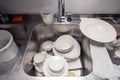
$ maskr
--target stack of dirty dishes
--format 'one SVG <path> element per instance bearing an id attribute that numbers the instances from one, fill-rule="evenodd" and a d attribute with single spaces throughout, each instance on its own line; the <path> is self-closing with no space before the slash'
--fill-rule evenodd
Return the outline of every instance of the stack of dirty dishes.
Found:
<path id="1" fill-rule="evenodd" d="M 63 35 L 57 38 L 57 39 L 53 44 L 53 51 L 54 55 L 59 56 L 61 56 L 65 58 L 68 64 L 68 69 L 70 70 L 69 73 L 74 73 L 76 77 L 77 76 L 81 75 L 80 67 L 81 68 L 82 68 L 82 64 L 80 59 L 81 49 L 79 44 L 77 40 L 75 39 L 73 39 L 75 38 L 70 35 Z M 75 69 L 77 70 L 74 70 Z"/>
<path id="2" fill-rule="evenodd" d="M 63 35 L 61 36 L 54 42 L 53 47 L 54 45 L 53 50 L 54 54 L 58 56 L 62 56 L 68 61 L 72 61 L 78 59 L 81 53 L 80 52 L 80 45 L 79 44 L 72 36 L 68 35 Z"/>
<path id="3" fill-rule="evenodd" d="M 43 74 L 46 76 L 67 76 L 68 74 L 68 65 L 65 59 L 63 58 L 65 57 L 59 56 L 55 56 L 48 53 L 51 52 L 52 52 L 53 46 L 53 42 L 48 40 L 48 41 L 43 42 L 40 46 L 39 51 L 39 52 L 34 55 L 33 60 L 33 64 L 37 72 L 36 74 L 39 76 L 43 76 Z"/>
<path id="4" fill-rule="evenodd" d="M 38 73 L 36 74 L 42 76 L 43 73 L 45 76 L 67 76 L 68 72 L 68 65 L 65 59 L 63 58 L 65 57 L 59 56 L 48 56 L 48 54 L 45 55 L 46 51 L 40 53 L 36 53 L 33 59 L 34 63 L 33 64 L 37 72 L 38 70 L 39 74 Z"/>
<path id="5" fill-rule="evenodd" d="M 40 45 L 39 52 L 34 55 L 33 60 L 33 64 L 37 72 L 38 71 L 40 73 L 45 75 L 46 76 L 68 76 L 69 71 L 67 71 L 71 68 L 72 69 L 76 68 L 80 66 L 79 63 L 80 63 L 79 61 L 81 60 L 78 60 L 81 53 L 80 52 L 80 46 L 79 44 L 72 36 L 68 35 L 63 35 L 59 37 L 58 37 L 56 41 L 55 42 L 49 41 L 50 40 L 44 42 Z M 77 63 L 77 67 L 76 65 Z"/>

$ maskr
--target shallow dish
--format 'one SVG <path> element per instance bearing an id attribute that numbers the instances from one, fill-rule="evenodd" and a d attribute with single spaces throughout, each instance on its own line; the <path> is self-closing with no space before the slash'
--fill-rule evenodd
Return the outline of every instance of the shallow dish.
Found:
<path id="1" fill-rule="evenodd" d="M 116 32 L 112 25 L 102 20 L 91 18 L 81 18 L 81 22 L 79 27 L 80 27 L 81 32 L 86 36 L 91 39 L 99 42 L 111 42 L 115 39 L 117 35 L 116 36 Z"/>
<path id="2" fill-rule="evenodd" d="M 72 36 L 68 35 L 63 35 L 59 37 L 54 43 L 54 47 L 57 51 L 61 52 L 65 53 L 63 52 L 67 52 L 71 51 L 74 46 L 73 40 L 74 40 Z"/>

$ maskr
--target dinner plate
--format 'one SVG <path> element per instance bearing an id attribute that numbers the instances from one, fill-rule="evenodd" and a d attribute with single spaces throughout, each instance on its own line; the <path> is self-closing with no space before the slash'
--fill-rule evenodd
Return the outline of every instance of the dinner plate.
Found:
<path id="1" fill-rule="evenodd" d="M 71 51 L 74 46 L 73 40 L 74 40 L 72 36 L 68 35 L 63 35 L 59 37 L 54 43 L 54 47 L 57 51 L 62 52 L 67 52 Z"/>
<path id="2" fill-rule="evenodd" d="M 80 51 L 81 49 L 79 43 L 74 39 L 73 41 L 74 45 L 73 49 L 71 49 L 73 50 L 67 53 L 63 53 L 59 52 L 56 50 L 55 50 L 54 46 L 53 49 L 53 53 L 57 56 L 62 56 L 68 61 L 76 59 L 80 56 L 81 52 Z"/>
<path id="3" fill-rule="evenodd" d="M 101 42 L 105 43 L 103 42 L 111 42 L 115 39 L 117 35 L 116 36 L 116 32 L 112 25 L 102 20 L 91 18 L 81 18 L 81 22 L 79 27 L 82 33 L 89 38 L 95 41 Z"/>

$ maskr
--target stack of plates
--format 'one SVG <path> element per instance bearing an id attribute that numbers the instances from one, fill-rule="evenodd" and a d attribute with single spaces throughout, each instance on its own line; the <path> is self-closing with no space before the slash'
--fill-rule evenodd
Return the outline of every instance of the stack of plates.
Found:
<path id="1" fill-rule="evenodd" d="M 72 36 L 68 35 L 63 35 L 59 37 L 55 42 L 53 46 L 53 53 L 58 56 L 62 56 L 68 61 L 72 61 L 77 59 L 77 57 L 78 59 L 81 53 L 80 52 L 80 45 L 79 44 Z"/>

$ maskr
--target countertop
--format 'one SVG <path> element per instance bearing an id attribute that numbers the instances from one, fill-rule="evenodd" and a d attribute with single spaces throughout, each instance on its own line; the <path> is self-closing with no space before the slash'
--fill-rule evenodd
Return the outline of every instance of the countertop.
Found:
<path id="1" fill-rule="evenodd" d="M 93 71 L 88 75 L 84 77 L 58 77 L 60 78 L 56 77 L 38 77 L 30 76 L 25 73 L 23 69 L 22 63 L 23 61 L 23 57 L 26 49 L 27 43 L 29 39 L 30 33 L 33 27 L 37 25 L 37 24 L 41 24 L 41 21 L 26 21 L 28 22 L 24 22 L 27 28 L 27 32 L 26 37 L 24 40 L 24 42 L 21 48 L 20 47 L 19 55 L 18 59 L 14 67 L 7 73 L 1 76 L 0 75 L 0 80 L 49 80 L 47 79 L 52 80 L 57 80 L 55 79 L 63 80 L 120 80 L 120 79 L 117 78 L 120 77 L 120 70 L 119 70 L 114 66 L 112 62 L 105 46 L 104 45 L 102 46 L 98 46 L 91 43 L 90 45 L 91 53 L 93 61 Z"/>

